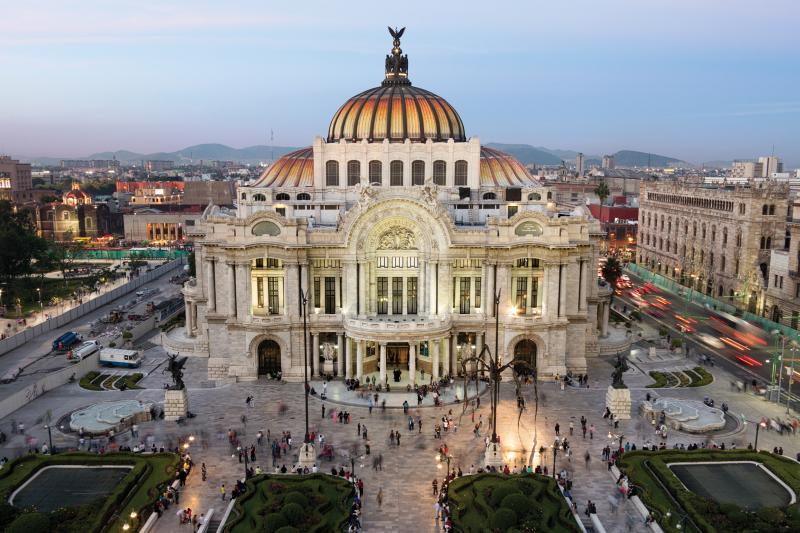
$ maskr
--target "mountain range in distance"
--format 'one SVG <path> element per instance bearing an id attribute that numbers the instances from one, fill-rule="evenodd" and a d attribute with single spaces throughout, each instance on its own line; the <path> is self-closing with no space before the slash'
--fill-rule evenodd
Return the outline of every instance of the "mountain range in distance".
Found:
<path id="1" fill-rule="evenodd" d="M 126 150 L 108 151 L 96 153 L 83 157 L 54 158 L 48 157 L 19 158 L 36 164 L 58 166 L 62 159 L 95 159 L 108 160 L 116 158 L 122 165 L 137 164 L 149 160 L 170 160 L 179 165 L 213 160 L 234 161 L 249 164 L 256 164 L 270 161 L 297 149 L 296 147 L 256 145 L 243 148 L 235 148 L 221 144 L 210 143 L 191 146 L 174 152 L 139 153 Z M 486 146 L 506 152 L 515 157 L 524 165 L 560 165 L 563 160 L 573 165 L 578 152 L 573 150 L 552 149 L 523 144 L 489 143 Z M 694 166 L 677 158 L 649 153 L 629 150 L 622 150 L 614 153 L 615 165 L 621 167 L 647 167 Z M 588 168 L 594 165 L 599 166 L 601 162 L 601 156 L 593 155 L 585 155 L 585 166 Z"/>

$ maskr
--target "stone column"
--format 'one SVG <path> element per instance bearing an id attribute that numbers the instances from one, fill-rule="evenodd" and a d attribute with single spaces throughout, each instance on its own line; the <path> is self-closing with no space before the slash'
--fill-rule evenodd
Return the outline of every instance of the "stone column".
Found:
<path id="1" fill-rule="evenodd" d="M 386 349 L 386 343 L 382 342 L 379 344 L 380 362 L 380 381 L 381 385 L 385 387 L 387 380 L 387 372 Z"/>
<path id="2" fill-rule="evenodd" d="M 429 341 L 429 346 L 432 352 L 432 375 L 435 382 L 439 379 L 439 348 L 441 341 L 440 339 L 437 339 Z"/>
<path id="3" fill-rule="evenodd" d="M 249 263 L 236 263 L 237 309 L 237 319 L 242 322 L 248 317 L 250 304 L 252 300 L 252 294 L 249 267 Z"/>
<path id="4" fill-rule="evenodd" d="M 337 377 L 341 378 L 343 374 L 343 370 L 344 342 L 344 334 L 337 334 L 337 346 L 336 365 Z"/>
<path id="5" fill-rule="evenodd" d="M 438 303 L 439 307 L 438 311 L 440 315 L 445 316 L 452 314 L 453 304 L 453 284 L 451 267 L 449 261 L 442 261 L 439 266 L 438 287 L 439 299 Z"/>
<path id="6" fill-rule="evenodd" d="M 312 350 L 310 355 L 310 359 L 309 363 L 310 369 L 312 369 L 318 366 L 318 362 L 320 350 L 319 333 L 312 333 Z"/>
<path id="7" fill-rule="evenodd" d="M 560 282 L 559 299 L 559 308 L 560 310 L 559 317 L 565 317 L 568 311 L 567 306 L 567 276 L 569 268 L 568 264 L 562 264 L 558 266 L 558 271 L 560 275 L 559 282 Z"/>
<path id="8" fill-rule="evenodd" d="M 207 306 L 208 312 L 215 313 L 216 311 L 216 291 L 215 268 L 215 264 L 213 260 L 207 260 L 206 265 L 206 286 Z"/>
<path id="9" fill-rule="evenodd" d="M 360 380 L 363 378 L 363 370 L 364 348 L 364 340 L 357 340 L 357 347 L 356 370 L 356 378 Z"/>
<path id="10" fill-rule="evenodd" d="M 509 264 L 499 264 L 496 266 L 497 270 L 497 284 L 495 292 L 498 288 L 501 292 L 501 296 L 500 303 L 498 307 L 498 312 L 503 316 L 508 313 L 514 299 L 511 288 L 511 269 Z"/>
<path id="11" fill-rule="evenodd" d="M 357 263 L 358 275 L 358 285 L 357 289 L 358 297 L 358 313 L 361 317 L 367 314 L 366 303 L 366 288 L 368 283 L 366 263 L 362 262 Z"/>
<path id="12" fill-rule="evenodd" d="M 495 295 L 494 272 L 494 265 L 487 265 L 486 270 L 487 273 L 485 285 L 485 294 L 484 299 L 486 303 L 485 308 L 485 315 L 488 317 L 494 317 L 494 299 Z"/>
<path id="13" fill-rule="evenodd" d="M 413 343 L 409 343 L 409 373 L 410 383 L 413 387 L 416 381 L 416 343 L 411 342 Z"/>
<path id="14" fill-rule="evenodd" d="M 193 336 L 193 329 L 194 329 L 192 313 L 192 303 L 188 299 L 185 303 L 185 325 L 186 323 L 185 330 L 186 334 L 189 338 Z"/>
<path id="15" fill-rule="evenodd" d="M 345 316 L 355 316 L 356 314 L 358 291 L 358 287 L 356 281 L 356 275 L 357 263 L 350 261 L 346 261 L 344 264 L 344 273 L 343 278 L 344 290 L 342 311 Z"/>
<path id="16" fill-rule="evenodd" d="M 227 263 L 227 274 L 228 284 L 227 288 L 228 306 L 228 315 L 235 319 L 237 311 L 236 284 L 235 265 L 232 261 Z"/>
<path id="17" fill-rule="evenodd" d="M 578 302 L 577 307 L 578 311 L 579 311 L 585 308 L 587 304 L 586 299 L 586 285 L 588 282 L 589 278 L 586 271 L 587 270 L 586 266 L 589 262 L 581 259 L 579 263 L 579 269 L 578 271 L 579 279 Z"/>
<path id="18" fill-rule="evenodd" d="M 352 344 L 351 339 L 347 339 L 346 345 L 345 360 L 345 375 L 344 373 L 346 379 L 352 379 Z"/>
<path id="19" fill-rule="evenodd" d="M 435 316 L 439 313 L 436 307 L 437 275 L 437 269 L 438 261 L 431 261 L 428 267 L 428 280 L 429 286 L 428 290 L 429 302 L 429 316 Z"/>
<path id="20" fill-rule="evenodd" d="M 608 337 L 608 326 L 610 310 L 609 302 L 603 302 L 602 307 L 601 337 Z"/>
<path id="21" fill-rule="evenodd" d="M 286 315 L 292 319 L 299 317 L 302 319 L 298 288 L 299 287 L 298 268 L 296 264 L 286 264 L 284 268 L 285 283 L 284 286 L 284 310 Z"/>
<path id="22" fill-rule="evenodd" d="M 447 376 L 450 372 L 451 343 L 451 337 L 445 337 L 443 345 L 444 349 L 444 352 L 441 363 L 442 363 L 442 374 Z"/>
<path id="23" fill-rule="evenodd" d="M 429 301 L 428 296 L 428 264 L 422 257 L 418 275 L 418 315 L 423 315 L 427 314 Z"/>

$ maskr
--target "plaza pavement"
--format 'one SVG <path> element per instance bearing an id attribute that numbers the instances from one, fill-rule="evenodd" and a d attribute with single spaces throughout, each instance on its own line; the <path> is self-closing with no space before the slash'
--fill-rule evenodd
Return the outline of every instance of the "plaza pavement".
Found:
<path id="1" fill-rule="evenodd" d="M 413 416 L 423 418 L 423 432 L 409 431 L 401 408 L 374 409 L 371 416 L 365 407 L 345 406 L 353 418 L 348 425 L 321 418 L 321 400 L 312 397 L 309 403 L 311 430 L 323 433 L 336 450 L 336 461 L 322 463 L 320 468 L 327 471 L 331 465 L 349 467 L 349 452 L 357 445 L 356 473 L 365 480 L 364 531 L 436 531 L 430 482 L 438 473 L 435 458 L 439 444 L 447 443 L 454 457 L 452 466 L 465 472 L 481 463 L 484 437 L 489 429 L 488 397 L 484 395 L 476 420 L 482 415 L 484 423 L 480 438 L 472 435 L 472 410 L 462 415 L 461 404 L 410 409 Z M 175 446 L 180 437 L 197 436 L 191 452 L 198 467 L 205 461 L 209 479 L 204 483 L 197 467 L 182 492 L 181 505 L 190 507 L 197 513 L 213 508 L 221 515 L 226 505 L 218 496 L 221 482 L 229 489 L 244 470 L 227 441 L 227 430 L 236 429 L 245 444 L 253 444 L 258 430 L 280 436 L 282 431 L 291 431 L 295 442 L 294 455 L 302 438 L 304 422 L 302 385 L 263 380 L 251 383 L 222 384 L 217 387 L 206 379 L 205 359 L 189 359 L 185 379 L 189 388 L 190 410 L 198 416 L 180 425 L 157 420 L 140 425 L 141 440 L 151 435 L 156 445 Z M 512 384 L 502 385 L 498 430 L 509 464 L 523 465 L 535 447 L 552 445 L 556 420 L 575 450 L 571 462 L 559 453 L 556 468 L 568 468 L 574 475 L 573 494 L 582 516 L 588 498 L 598 504 L 598 516 L 608 531 L 644 531 L 640 517 L 626 504 L 614 515 L 607 498 L 614 492 L 614 481 L 599 457 L 609 430 L 602 417 L 606 389 L 610 380 L 611 365 L 605 358 L 589 361 L 589 388 L 560 390 L 553 382 L 539 382 L 538 435 L 534 435 L 533 385 L 524 388 L 527 408 L 519 422 Z M 0 427 L 10 438 L 0 452 L 11 458 L 27 450 L 24 437 L 10 434 L 11 420 L 25 423 L 28 433 L 41 444 L 48 438 L 41 417 L 49 410 L 54 421 L 77 408 L 99 401 L 133 398 L 156 402 L 163 401 L 163 384 L 168 380 L 157 360 L 163 352 L 158 345 L 147 350 L 152 366 L 142 384 L 148 389 L 122 392 L 87 392 L 74 383 L 49 392 L 0 422 Z M 719 403 L 726 400 L 734 413 L 742 413 L 752 421 L 764 416 L 781 417 L 786 409 L 753 395 L 734 391 L 724 370 L 712 368 L 716 382 L 704 388 L 660 390 L 661 395 L 698 399 L 709 395 Z M 653 438 L 651 427 L 636 414 L 638 404 L 651 389 L 644 388 L 651 378 L 634 365 L 624 378 L 630 387 L 635 406 L 633 420 L 622 422 L 618 431 L 638 446 Z M 762 430 L 759 442 L 761 449 L 783 446 L 786 455 L 793 457 L 800 449 L 796 438 Z M 433 425 L 451 408 L 458 423 L 458 431 L 444 434 L 441 442 L 433 438 Z M 743 447 L 753 438 L 754 428 L 750 424 L 721 440 Z M 166 513 L 157 524 L 156 531 L 180 531 L 174 513 Z M 373 454 L 365 457 L 363 441 L 356 436 L 358 422 L 366 424 Z M 54 431 L 54 444 L 62 448 L 76 445 L 76 436 Z M 701 442 L 705 437 L 670 433 L 667 444 Z M 596 426 L 595 439 L 580 437 L 580 415 Z M 268 447 L 258 450 L 256 463 L 268 472 L 272 468 Z M 401 431 L 401 446 L 388 445 L 389 430 Z M 545 463 L 552 469 L 552 456 L 549 451 L 543 458 L 534 453 L 534 464 Z M 373 471 L 372 458 L 383 455 L 383 471 Z M 383 506 L 379 509 L 375 497 L 379 487 L 384 491 Z M 129 432 L 117 438 L 121 445 L 131 441 Z M 255 396 L 254 408 L 245 406 L 246 396 Z M 587 449 L 592 457 L 588 469 L 582 457 Z M 575 425 L 575 436 L 569 437 L 569 421 Z M 328 412 L 337 406 L 329 401 L 325 403 Z M 288 468 L 294 457 L 284 459 Z M 281 403 L 288 409 L 281 415 Z"/>

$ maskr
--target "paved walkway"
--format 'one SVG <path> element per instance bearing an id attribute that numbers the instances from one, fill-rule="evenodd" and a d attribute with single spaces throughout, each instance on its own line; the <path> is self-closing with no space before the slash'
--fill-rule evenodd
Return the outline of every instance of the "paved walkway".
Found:
<path id="1" fill-rule="evenodd" d="M 430 484 L 437 472 L 435 457 L 438 446 L 446 442 L 454 455 L 453 466 L 466 472 L 482 463 L 483 439 L 489 430 L 489 411 L 487 398 L 473 416 L 484 423 L 479 437 L 472 434 L 473 411 L 454 404 L 438 407 L 411 408 L 411 416 L 423 418 L 422 432 L 409 430 L 403 412 L 398 408 L 375 409 L 371 415 L 365 407 L 347 406 L 352 418 L 349 426 L 321 416 L 322 401 L 317 396 L 310 399 L 310 430 L 323 433 L 336 450 L 335 460 L 322 466 L 326 470 L 333 466 L 349 467 L 350 452 L 355 452 L 357 474 L 365 480 L 367 498 L 364 513 L 365 531 L 436 531 Z M 206 380 L 205 359 L 189 359 L 184 380 L 189 384 L 190 410 L 198 416 L 181 425 L 159 421 L 141 424 L 141 439 L 151 437 L 158 446 L 175 446 L 181 437 L 197 436 L 191 452 L 197 464 L 206 463 L 209 479 L 203 483 L 198 467 L 183 490 L 181 504 L 203 513 L 212 507 L 221 514 L 225 508 L 218 491 L 223 482 L 229 489 L 236 478 L 243 476 L 244 467 L 233 453 L 226 436 L 228 429 L 235 429 L 247 445 L 253 444 L 258 430 L 280 437 L 281 432 L 290 430 L 297 444 L 302 438 L 304 423 L 302 385 L 265 381 L 214 386 Z M 535 418 L 533 385 L 524 388 L 528 409 L 519 417 L 511 384 L 502 385 L 498 429 L 506 460 L 512 465 L 524 465 L 533 454 L 533 464 L 545 464 L 552 470 L 552 455 L 538 456 L 538 447 L 553 444 L 556 421 L 574 449 L 571 461 L 559 453 L 556 467 L 571 470 L 574 480 L 573 493 L 582 515 L 587 499 L 598 503 L 598 515 L 608 531 L 628 531 L 627 515 L 637 518 L 632 530 L 643 531 L 639 518 L 626 506 L 613 515 L 607 497 L 614 493 L 614 482 L 600 458 L 601 449 L 610 441 L 602 412 L 611 369 L 610 362 L 600 358 L 589 363 L 589 388 L 560 390 L 551 382 L 539 382 L 539 413 Z M 100 401 L 133 398 L 161 403 L 166 377 L 154 363 L 142 384 L 150 389 L 134 391 L 96 393 L 82 390 L 75 383 L 49 392 L 0 422 L 0 428 L 12 437 L 0 453 L 12 457 L 25 451 L 27 438 L 41 444 L 47 438 L 43 416 L 49 411 L 54 421 L 74 409 Z M 764 416 L 781 416 L 786 407 L 765 402 L 762 398 L 732 390 L 726 373 L 718 368 L 712 369 L 718 379 L 709 387 L 661 390 L 662 395 L 699 399 L 709 395 L 719 402 L 726 401 L 735 413 L 742 413 L 752 421 Z M 637 413 L 638 404 L 651 389 L 644 388 L 651 378 L 634 367 L 625 377 L 634 398 L 634 418 L 619 425 L 625 440 L 638 445 L 655 439 L 651 428 Z M 783 446 L 786 455 L 794 456 L 800 449 L 796 438 L 762 430 L 759 440 L 760 448 Z M 443 435 L 442 441 L 433 438 L 433 425 L 451 409 L 459 428 Z M 750 425 L 719 440 L 745 447 L 755 434 Z M 76 436 L 53 431 L 54 444 L 62 448 L 76 445 Z M 579 419 L 584 414 L 596 428 L 593 439 L 581 437 Z M 356 436 L 359 423 L 366 424 L 373 454 L 364 456 L 364 441 Z M 157 527 L 158 532 L 178 530 L 175 516 L 166 513 Z M 256 464 L 269 471 L 273 465 L 267 448 L 258 448 Z M 667 444 L 701 442 L 705 438 L 672 433 Z M 26 425 L 28 436 L 10 435 L 11 418 Z M 390 429 L 401 432 L 401 446 L 391 446 L 387 441 Z M 373 471 L 372 458 L 383 456 L 383 471 Z M 380 487 L 384 493 L 383 507 L 379 509 L 374 497 Z M 296 444 L 291 456 L 279 462 L 291 466 L 298 450 Z M 157 359 L 161 347 L 148 349 L 148 357 Z M 255 407 L 245 407 L 245 397 L 255 396 Z M 131 442 L 129 433 L 118 437 L 122 443 Z M 574 436 L 569 436 L 569 421 L 575 425 Z M 591 454 L 588 466 L 583 458 L 586 451 Z M 327 413 L 336 405 L 325 401 Z"/>

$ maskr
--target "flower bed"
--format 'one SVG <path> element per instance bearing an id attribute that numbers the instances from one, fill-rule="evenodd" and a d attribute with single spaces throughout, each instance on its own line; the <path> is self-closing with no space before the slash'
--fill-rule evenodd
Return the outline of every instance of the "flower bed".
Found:
<path id="1" fill-rule="evenodd" d="M 145 456 L 123 453 L 101 455 L 84 453 L 67 453 L 55 455 L 28 455 L 11 462 L 0 471 L 0 498 L 4 503 L 0 504 L 0 531 L 26 531 L 30 533 L 37 531 L 80 532 L 121 531 L 132 510 L 137 512 L 140 523 L 145 520 L 160 489 L 164 484 L 173 480 L 178 458 L 173 454 L 158 454 Z M 43 467 L 58 465 L 107 465 L 111 464 L 132 465 L 132 469 L 114 488 L 107 496 L 89 504 L 58 509 L 49 513 L 40 513 L 32 509 L 19 509 L 6 503 L 12 493 Z"/>
<path id="2" fill-rule="evenodd" d="M 800 530 L 800 504 L 796 503 L 784 508 L 764 508 L 752 512 L 732 504 L 722 504 L 689 491 L 666 465 L 677 462 L 707 462 L 754 461 L 763 464 L 796 493 L 800 495 L 800 465 L 789 459 L 764 452 L 756 452 L 745 450 L 716 450 L 702 449 L 691 451 L 665 450 L 654 452 L 641 451 L 625 453 L 620 461 L 621 468 L 628 474 L 630 482 L 638 489 L 638 494 L 665 531 L 675 532 L 695 530 L 687 520 L 679 529 L 676 510 L 679 505 L 699 529 L 708 532 L 779 531 Z M 666 512 L 671 512 L 671 520 L 666 519 Z"/>
<path id="3" fill-rule="evenodd" d="M 314 533 L 347 531 L 350 512 L 354 501 L 355 491 L 353 485 L 344 479 L 324 474 L 298 476 L 260 475 L 248 480 L 246 493 L 236 500 L 235 508 L 236 518 L 229 520 L 225 527 L 226 533 L 239 533 L 257 531 L 271 533 L 279 531 L 283 533 L 295 532 Z"/>
<path id="4" fill-rule="evenodd" d="M 529 531 L 572 532 L 579 530 L 571 511 L 552 478 L 532 474 L 514 475 L 510 476 L 486 473 L 457 478 L 449 483 L 448 492 L 454 531 L 466 533 L 492 531 Z"/>

